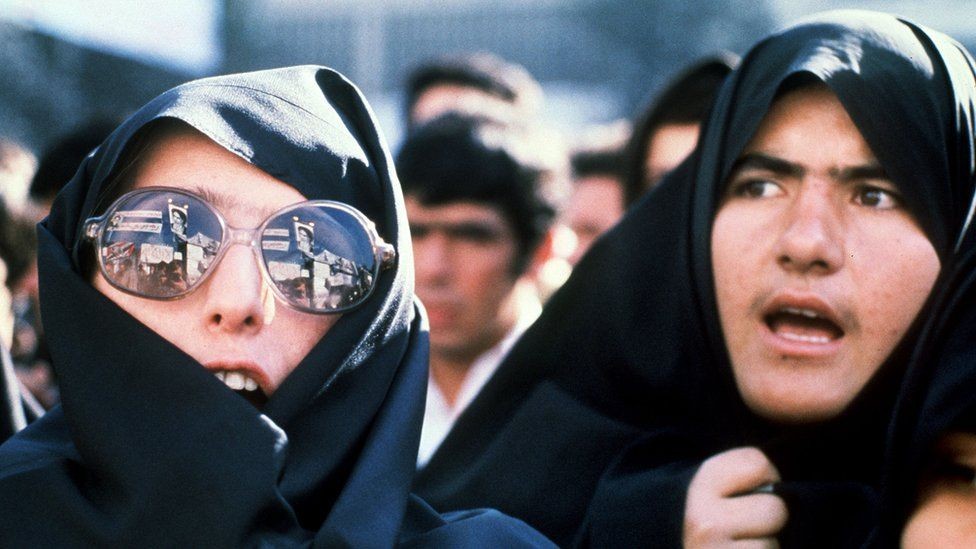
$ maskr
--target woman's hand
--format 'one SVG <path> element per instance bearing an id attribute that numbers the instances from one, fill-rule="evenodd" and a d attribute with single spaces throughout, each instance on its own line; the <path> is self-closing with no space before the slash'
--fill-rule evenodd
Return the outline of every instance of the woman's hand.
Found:
<path id="1" fill-rule="evenodd" d="M 702 464 L 693 478 L 689 487 L 685 510 L 683 541 L 685 548 L 738 547 L 779 547 L 775 537 L 785 524 L 788 516 L 785 504 L 777 495 L 758 490 L 780 479 L 775 467 L 759 449 L 752 447 L 731 449 L 711 457 Z"/>

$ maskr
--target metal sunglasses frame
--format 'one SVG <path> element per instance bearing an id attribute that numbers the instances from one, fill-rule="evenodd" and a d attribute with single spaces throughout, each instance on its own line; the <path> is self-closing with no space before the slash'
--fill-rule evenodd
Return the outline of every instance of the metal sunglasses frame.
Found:
<path id="1" fill-rule="evenodd" d="M 249 229 L 231 226 L 216 208 L 202 197 L 180 188 L 160 186 L 135 189 L 124 194 L 114 201 L 102 215 L 86 219 L 84 226 L 84 239 L 95 244 L 99 265 L 103 278 L 116 288 L 125 293 L 147 299 L 162 301 L 173 301 L 185 297 L 201 286 L 217 266 L 231 246 L 242 245 L 250 248 L 258 264 L 263 280 L 272 290 L 278 301 L 297 311 L 314 314 L 339 314 L 356 308 L 366 302 L 375 290 L 380 272 L 393 266 L 397 255 L 394 247 L 379 236 L 374 223 L 358 210 L 344 203 L 330 200 L 311 200 L 290 205 L 271 213 L 257 228 Z M 149 296 L 116 283 L 107 272 L 100 244 L 111 219 L 121 205 L 137 196 L 152 193 L 169 193 L 189 197 L 202 203 L 218 220 L 221 230 L 220 244 L 214 259 L 205 273 L 183 292 L 170 296 L 161 297 Z M 272 220 L 296 210 L 311 206 L 339 210 L 354 218 L 370 241 L 374 255 L 375 263 L 372 274 L 373 282 L 368 291 L 355 303 L 335 309 L 323 310 L 307 307 L 291 302 L 273 281 L 260 246 L 260 238 Z"/>

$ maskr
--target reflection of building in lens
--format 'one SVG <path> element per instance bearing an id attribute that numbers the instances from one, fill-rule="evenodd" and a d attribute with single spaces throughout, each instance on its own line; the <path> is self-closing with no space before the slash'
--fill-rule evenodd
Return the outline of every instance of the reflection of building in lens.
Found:
<path id="1" fill-rule="evenodd" d="M 312 282 L 314 301 L 314 307 L 318 309 L 335 309 L 356 302 L 359 298 L 367 293 L 372 281 L 371 271 L 364 266 L 358 265 L 351 260 L 332 253 L 327 250 L 323 251 L 314 257 L 312 274 L 314 278 Z M 368 274 L 364 278 L 363 273 Z"/>
<path id="2" fill-rule="evenodd" d="M 102 253 L 106 266 L 116 266 L 122 264 L 131 264 L 135 250 L 134 242 L 122 242 L 116 242 L 103 247 Z"/>
<path id="3" fill-rule="evenodd" d="M 187 243 L 194 245 L 200 248 L 209 255 L 215 255 L 219 249 L 219 241 L 216 240 L 198 232 L 194 236 L 187 240 Z"/>
<path id="4" fill-rule="evenodd" d="M 187 240 L 185 246 L 185 256 L 186 276 L 189 284 L 193 284 L 205 273 L 212 263 L 219 249 L 219 241 L 198 232 L 192 237 Z"/>
<path id="5" fill-rule="evenodd" d="M 138 275 L 136 266 L 135 243 L 122 241 L 113 243 L 102 248 L 103 264 L 108 277 L 116 284 L 126 288 L 136 289 L 138 285 Z"/>
<path id="6" fill-rule="evenodd" d="M 288 302 L 307 307 L 310 306 L 309 292 L 310 282 L 307 275 L 308 271 L 300 264 L 290 262 L 268 261 L 267 266 L 272 280 Z"/>

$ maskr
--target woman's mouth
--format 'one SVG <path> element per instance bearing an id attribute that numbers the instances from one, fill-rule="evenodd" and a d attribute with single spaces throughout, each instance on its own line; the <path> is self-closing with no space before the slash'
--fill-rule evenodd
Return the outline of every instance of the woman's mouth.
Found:
<path id="1" fill-rule="evenodd" d="M 780 358 L 809 359 L 818 361 L 830 359 L 841 351 L 846 333 L 846 328 L 854 324 L 847 316 L 839 314 L 831 302 L 815 293 L 784 290 L 775 295 L 764 307 L 761 319 L 762 338 L 770 351 Z"/>
<path id="2" fill-rule="evenodd" d="M 213 374 L 229 388 L 259 409 L 267 402 L 268 398 L 260 387 L 257 382 L 245 373 L 240 371 L 217 371 Z"/>
<path id="3" fill-rule="evenodd" d="M 785 339 L 801 343 L 816 344 L 827 344 L 844 337 L 844 331 L 832 320 L 823 313 L 812 308 L 785 306 L 776 309 L 764 316 L 764 321 L 772 333 Z"/>
<path id="4" fill-rule="evenodd" d="M 251 392 L 259 389 L 258 383 L 246 374 L 239 371 L 231 371 L 227 372 L 221 371 L 216 371 L 215 376 L 223 382 L 230 388 L 235 391 L 246 391 Z"/>
<path id="5" fill-rule="evenodd" d="M 226 385 L 230 389 L 259 409 L 267 402 L 268 396 L 262 388 L 259 370 L 255 365 L 248 365 L 249 367 L 242 368 L 238 365 L 212 363 L 207 365 L 207 369 L 213 373 L 215 377 Z"/>

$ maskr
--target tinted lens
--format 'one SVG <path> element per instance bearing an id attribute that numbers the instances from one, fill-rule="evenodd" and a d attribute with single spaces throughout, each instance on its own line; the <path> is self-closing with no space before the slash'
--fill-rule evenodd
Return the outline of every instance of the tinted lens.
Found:
<path id="1" fill-rule="evenodd" d="M 190 195 L 168 191 L 148 191 L 130 195 L 109 212 L 105 228 L 98 243 L 104 276 L 116 285 L 135 293 L 154 298 L 176 297 L 185 293 L 204 276 L 216 257 L 223 234 L 220 221 L 205 203 Z"/>
<path id="2" fill-rule="evenodd" d="M 356 215 L 338 207 L 326 205 L 303 205 L 277 215 L 268 221 L 261 242 L 263 257 L 272 280 L 282 297 L 297 307 L 320 312 L 345 310 L 362 302 L 372 291 L 378 267 L 372 243 L 365 227 Z"/>

